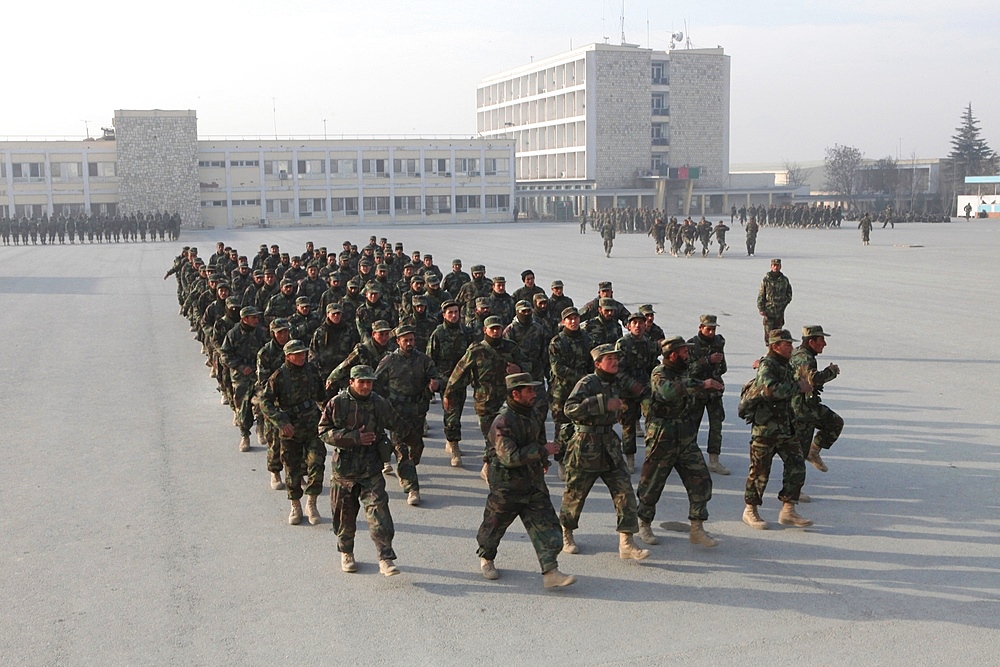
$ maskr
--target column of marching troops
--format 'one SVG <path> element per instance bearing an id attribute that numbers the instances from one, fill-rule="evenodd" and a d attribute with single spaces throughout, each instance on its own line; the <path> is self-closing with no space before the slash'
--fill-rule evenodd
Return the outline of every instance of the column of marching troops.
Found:
<path id="1" fill-rule="evenodd" d="M 3 245 L 42 245 L 98 243 L 143 242 L 150 241 L 178 240 L 180 234 L 181 218 L 176 212 L 147 214 L 138 211 L 131 214 L 110 216 L 94 214 L 62 215 L 49 217 L 46 212 L 41 218 L 35 216 L 16 218 L 0 217 L 0 239 Z"/>
<path id="2" fill-rule="evenodd" d="M 669 473 L 676 469 L 689 497 L 689 524 L 666 522 L 663 527 L 685 530 L 693 544 L 712 548 L 719 543 L 704 529 L 714 474 L 730 475 L 721 462 L 725 348 L 715 315 L 702 315 L 694 337 L 665 336 L 650 304 L 632 312 L 615 298 L 611 282 L 599 282 L 597 295 L 578 309 L 556 279 L 547 295 L 529 269 L 521 273 L 522 286 L 510 295 L 503 276 L 488 277 L 482 263 L 465 272 L 458 258 L 446 274 L 426 255 L 374 238 L 360 250 L 346 240 L 339 254 L 310 243 L 295 257 L 263 245 L 251 260 L 220 242 L 206 265 L 195 248 L 185 247 L 163 279 L 175 274 L 180 313 L 188 318 L 225 404 L 231 406 L 241 435 L 239 451 L 249 451 L 251 429 L 265 448 L 271 489 L 287 491 L 290 524 L 321 522 L 316 500 L 322 489 L 328 446 L 331 451 L 330 502 L 343 572 L 357 572 L 354 550 L 357 514 L 363 507 L 383 575 L 398 574 L 385 477 L 396 476 L 410 506 L 421 504 L 419 473 L 430 404 L 441 397 L 446 448 L 452 467 L 463 466 L 461 418 L 471 384 L 473 408 L 485 443 L 480 474 L 490 487 L 478 538 L 481 573 L 489 580 L 499 578 L 494 562 L 500 540 L 514 519 L 521 518 L 538 556 L 545 588 L 571 585 L 576 579 L 558 571 L 557 554 L 580 552 L 574 536 L 587 495 L 598 478 L 608 487 L 615 507 L 621 559 L 644 560 L 651 553 L 635 543 L 658 544 L 651 522 Z M 758 513 L 775 454 L 784 461 L 779 524 L 803 527 L 813 523 L 796 512 L 796 503 L 804 501 L 805 460 L 826 471 L 820 453 L 837 439 L 844 422 L 819 399 L 824 384 L 838 376 L 839 367 L 816 368 L 828 336 L 819 325 L 804 326 L 802 344 L 794 351 L 783 317 L 793 291 L 776 258 L 761 284 L 757 305 L 763 320 L 767 353 L 754 364 L 758 374 L 741 391 L 740 415 L 753 425 L 743 522 L 757 530 L 769 527 Z M 565 488 L 557 515 L 544 479 L 553 461 Z M 632 485 L 640 419 L 645 419 L 645 455 L 637 488 Z M 696 439 L 704 414 L 709 416 L 707 463 Z M 555 425 L 552 440 L 546 438 L 547 415 Z"/>

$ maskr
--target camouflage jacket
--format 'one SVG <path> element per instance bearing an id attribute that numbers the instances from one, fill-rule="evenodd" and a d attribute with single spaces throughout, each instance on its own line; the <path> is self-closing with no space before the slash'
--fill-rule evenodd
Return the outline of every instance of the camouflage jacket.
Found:
<path id="1" fill-rule="evenodd" d="M 269 341 L 269 333 L 262 327 L 249 328 L 241 324 L 232 328 L 226 335 L 220 349 L 220 359 L 223 365 L 231 370 L 234 375 L 238 374 L 243 367 L 256 368 L 257 353 Z"/>
<path id="2" fill-rule="evenodd" d="M 301 340 L 304 344 L 309 344 L 315 332 L 323 322 L 315 312 L 304 315 L 296 311 L 289 319 L 291 338 Z"/>
<path id="3" fill-rule="evenodd" d="M 507 293 L 498 293 L 494 292 L 489 296 L 490 302 L 490 314 L 499 317 L 505 326 L 512 322 L 515 316 L 515 302 L 511 296 Z"/>
<path id="4" fill-rule="evenodd" d="M 515 343 L 501 338 L 495 346 L 485 340 L 470 345 L 451 373 L 444 394 L 445 398 L 458 400 L 459 396 L 471 382 L 473 386 L 476 414 L 482 416 L 496 413 L 504 402 L 506 394 L 506 367 L 509 362 L 521 367 L 526 366 L 526 361 Z"/>
<path id="5" fill-rule="evenodd" d="M 580 310 L 580 318 L 582 323 L 592 319 L 600 317 L 599 308 L 599 298 L 595 298 L 584 305 Z M 631 314 L 629 310 L 620 302 L 614 299 L 615 305 L 615 311 L 613 318 L 626 325 Z"/>
<path id="6" fill-rule="evenodd" d="M 471 280 L 463 285 L 458 292 L 456 300 L 460 305 L 462 309 L 462 319 L 464 323 L 469 324 L 474 320 L 475 316 L 476 299 L 479 297 L 490 297 L 492 290 L 492 281 L 485 277 L 478 281 Z"/>
<path id="7" fill-rule="evenodd" d="M 595 372 L 585 376 L 576 384 L 564 404 L 565 414 L 575 423 L 574 435 L 567 444 L 564 461 L 567 468 L 580 469 L 592 472 L 608 471 L 625 467 L 620 438 L 612 428 L 620 416 L 620 410 L 608 410 L 608 400 L 619 397 L 618 383 L 616 378 Z"/>
<path id="8" fill-rule="evenodd" d="M 264 315 L 265 319 L 268 323 L 274 319 L 279 318 L 290 318 L 296 311 L 294 295 L 288 296 L 279 291 L 270 298 L 264 310 Z"/>
<path id="9" fill-rule="evenodd" d="M 298 296 L 305 296 L 309 298 L 313 309 L 315 310 L 319 308 L 320 303 L 322 296 L 329 286 L 319 278 L 311 279 L 307 277 L 299 282 L 298 288 L 296 294 Z"/>
<path id="10" fill-rule="evenodd" d="M 257 371 L 256 378 L 258 391 L 262 391 L 268 380 L 284 363 L 285 357 L 282 347 L 273 338 L 259 350 L 257 357 Z"/>
<path id="11" fill-rule="evenodd" d="M 587 332 L 581 329 L 576 332 L 570 332 L 564 329 L 550 340 L 549 349 L 551 390 L 554 397 L 566 397 L 579 380 L 586 375 L 593 372 L 594 366 L 590 352 L 593 347 L 592 340 Z"/>
<path id="12" fill-rule="evenodd" d="M 792 288 L 786 276 L 780 272 L 769 271 L 763 278 L 759 290 L 757 300 L 757 308 L 759 312 L 770 313 L 782 313 L 792 299 Z"/>
<path id="13" fill-rule="evenodd" d="M 385 397 L 398 411 L 408 412 L 426 413 L 431 395 L 428 385 L 431 380 L 436 380 L 439 385 L 443 384 L 434 363 L 426 354 L 415 349 L 406 355 L 402 350 L 398 349 L 383 357 L 376 369 L 375 387 L 379 394 Z"/>
<path id="14" fill-rule="evenodd" d="M 507 399 L 501 407 L 488 435 L 488 449 L 487 456 L 491 464 L 490 477 L 491 491 L 506 491 L 516 493 L 527 493 L 539 491 L 549 495 L 544 480 L 544 468 L 549 458 L 544 449 L 543 424 L 545 415 L 537 409 L 522 406 Z"/>
<path id="15" fill-rule="evenodd" d="M 669 423 L 678 424 L 685 427 L 686 433 L 673 432 L 672 437 L 689 436 L 697 432 L 698 424 L 694 421 L 697 395 L 701 382 L 690 376 L 690 367 L 684 363 L 676 365 L 666 362 L 657 366 L 651 373 L 651 395 L 647 418 L 647 442 L 654 442 L 661 433 L 664 425 Z M 656 429 L 650 429 L 659 421 Z"/>
<path id="16" fill-rule="evenodd" d="M 463 285 L 471 281 L 471 276 L 467 273 L 463 271 L 456 272 L 452 271 L 442 278 L 442 289 L 454 295 L 457 294 Z"/>
<path id="17" fill-rule="evenodd" d="M 369 338 L 368 340 L 358 343 L 342 362 L 330 373 L 326 380 L 326 386 L 328 390 L 338 390 L 347 386 L 351 368 L 358 365 L 367 365 L 374 369 L 377 368 L 383 357 L 394 349 L 395 343 L 391 341 L 384 347 L 378 346 L 373 339 Z"/>
<path id="18" fill-rule="evenodd" d="M 587 321 L 584 327 L 592 339 L 592 343 L 595 347 L 602 344 L 614 344 L 622 337 L 622 329 L 617 320 L 614 319 L 606 320 L 599 315 Z"/>
<path id="19" fill-rule="evenodd" d="M 236 326 L 240 325 L 239 310 L 227 313 L 225 316 L 216 320 L 210 333 L 209 339 L 216 352 L 220 350 L 227 334 Z"/>
<path id="20" fill-rule="evenodd" d="M 260 396 L 260 409 L 265 418 L 279 430 L 288 423 L 300 428 L 312 429 L 312 436 L 316 437 L 316 424 L 319 418 L 320 406 L 325 399 L 325 394 L 322 379 L 317 369 L 308 361 L 302 366 L 296 366 L 286 361 L 269 377 Z M 306 433 L 296 433 L 295 437 L 302 437 Z"/>
<path id="21" fill-rule="evenodd" d="M 355 315 L 355 323 L 359 334 L 362 340 L 370 339 L 372 333 L 371 328 L 374 323 L 379 320 L 385 320 L 391 324 L 393 324 L 397 321 L 395 311 L 389 303 L 380 298 L 374 305 L 367 300 L 357 308 Z"/>
<path id="22" fill-rule="evenodd" d="M 813 391 L 808 394 L 796 394 L 792 399 L 792 406 L 795 418 L 805 422 L 815 424 L 820 419 L 821 394 L 826 383 L 837 377 L 838 373 L 829 367 L 819 371 L 815 352 L 803 344 L 796 348 L 790 360 L 790 364 L 796 380 L 805 377 L 809 379 L 813 386 Z"/>
<path id="23" fill-rule="evenodd" d="M 310 342 L 310 360 L 318 366 L 323 373 L 327 375 L 348 356 L 353 348 L 361 340 L 353 325 L 342 323 L 335 325 L 326 320 L 316 329 Z"/>
<path id="24" fill-rule="evenodd" d="M 791 437 L 794 433 L 791 401 L 799 392 L 799 386 L 794 377 L 794 372 L 788 360 L 770 352 L 760 360 L 756 377 L 757 384 L 761 387 L 764 399 L 757 409 L 752 432 L 752 439 L 774 440 Z"/>
<path id="25" fill-rule="evenodd" d="M 716 334 L 711 340 L 703 337 L 700 332 L 687 341 L 693 345 L 689 350 L 689 359 L 688 363 L 692 377 L 698 380 L 713 379 L 724 383 L 722 376 L 728 371 L 726 360 L 714 364 L 709 361 L 709 356 L 716 352 L 724 354 L 725 340 L 721 334 Z M 720 395 L 721 391 L 701 389 L 698 396 L 703 400 Z"/>
<path id="26" fill-rule="evenodd" d="M 352 479 L 381 476 L 383 465 L 379 455 L 379 448 L 386 449 L 388 445 L 386 430 L 408 433 L 412 428 L 404 421 L 387 401 L 374 392 L 365 398 L 359 397 L 348 388 L 340 392 L 326 403 L 319 420 L 318 431 L 320 439 L 332 449 L 332 463 L 333 473 L 336 477 Z M 360 431 L 362 426 L 366 432 L 375 433 L 376 439 L 370 446 L 362 446 L 360 442 Z"/>
<path id="27" fill-rule="evenodd" d="M 450 377 L 451 373 L 468 348 L 472 341 L 471 331 L 461 322 L 457 322 L 453 325 L 446 322 L 437 326 L 431 334 L 426 347 L 426 353 L 435 363 L 442 375 Z"/>
<path id="28" fill-rule="evenodd" d="M 618 377 L 622 387 L 628 387 L 630 395 L 626 398 L 638 398 L 631 394 L 631 386 L 637 383 L 644 388 L 650 386 L 650 374 L 656 366 L 659 355 L 657 346 L 644 335 L 637 338 L 629 332 L 615 342 L 615 349 L 620 352 Z"/>
<path id="29" fill-rule="evenodd" d="M 521 368 L 523 372 L 530 372 L 534 381 L 541 381 L 546 380 L 550 373 L 548 351 L 548 345 L 550 338 L 546 336 L 544 327 L 533 319 L 524 324 L 516 318 L 504 328 L 503 337 L 515 343 L 527 362 L 527 366 Z"/>

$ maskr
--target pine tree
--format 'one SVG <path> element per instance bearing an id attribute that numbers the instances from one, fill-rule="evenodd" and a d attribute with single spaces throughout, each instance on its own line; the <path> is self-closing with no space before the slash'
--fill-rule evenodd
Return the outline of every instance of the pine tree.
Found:
<path id="1" fill-rule="evenodd" d="M 953 161 L 955 170 L 954 177 L 958 183 L 963 183 L 966 176 L 990 175 L 996 174 L 997 168 L 998 156 L 980 135 L 979 122 L 973 115 L 971 101 L 962 115 L 962 123 L 956 130 L 957 134 L 951 138 L 952 150 L 948 157 Z"/>

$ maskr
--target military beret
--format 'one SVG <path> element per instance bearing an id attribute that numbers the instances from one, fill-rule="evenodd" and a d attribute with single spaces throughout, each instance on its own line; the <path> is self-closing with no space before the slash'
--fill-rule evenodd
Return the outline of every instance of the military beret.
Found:
<path id="1" fill-rule="evenodd" d="M 297 306 L 302 305 L 310 305 L 310 300 L 308 296 L 298 296 L 295 302 Z"/>
<path id="2" fill-rule="evenodd" d="M 475 304 L 476 308 L 482 308 L 490 306 L 490 302 L 489 298 L 485 297 L 477 297 Z"/>
<path id="3" fill-rule="evenodd" d="M 307 345 L 302 340 L 294 339 L 287 342 L 282 349 L 284 354 L 287 355 L 300 353 L 308 351 Z"/>
<path id="4" fill-rule="evenodd" d="M 505 378 L 506 389 L 509 391 L 518 388 L 530 386 L 538 386 L 542 384 L 542 382 L 534 381 L 530 373 L 517 373 L 508 375 Z"/>
<path id="5" fill-rule="evenodd" d="M 415 328 L 411 325 L 405 324 L 397 327 L 394 332 L 394 337 L 399 338 L 409 334 L 415 334 Z"/>
<path id="6" fill-rule="evenodd" d="M 608 281 L 604 281 L 599 283 L 599 291 L 613 290 L 612 282 Z"/>
<path id="7" fill-rule="evenodd" d="M 288 319 L 284 318 L 275 318 L 270 324 L 270 332 L 276 332 L 282 330 L 290 330 L 290 323 Z"/>
<path id="8" fill-rule="evenodd" d="M 782 342 L 794 342 L 796 341 L 786 329 L 775 329 L 768 332 L 768 346 Z"/>
<path id="9" fill-rule="evenodd" d="M 528 276 L 534 276 L 533 270 L 527 269 L 526 270 L 522 271 L 520 275 L 522 281 Z"/>
<path id="10" fill-rule="evenodd" d="M 441 307 L 442 311 L 448 308 L 453 307 L 457 307 L 460 305 L 453 299 L 448 299 L 441 303 Z"/>
<path id="11" fill-rule="evenodd" d="M 491 315 L 484 320 L 484 328 L 501 327 L 503 326 L 503 322 L 499 316 Z"/>
<path id="12" fill-rule="evenodd" d="M 560 315 L 561 319 L 565 319 L 571 316 L 579 316 L 579 313 L 578 309 L 572 306 L 570 306 L 563 309 Z"/>
<path id="13" fill-rule="evenodd" d="M 533 303 L 548 302 L 548 297 L 544 293 L 538 292 L 533 297 Z"/>
<path id="14" fill-rule="evenodd" d="M 385 320 L 378 320 L 373 323 L 372 328 L 373 333 L 383 331 L 392 331 L 392 326 Z"/>
<path id="15" fill-rule="evenodd" d="M 246 306 L 241 309 L 240 313 L 240 317 L 243 318 L 253 316 L 260 316 L 260 311 L 256 307 L 252 306 Z"/>
<path id="16" fill-rule="evenodd" d="M 326 308 L 326 312 L 329 313 L 334 312 L 338 312 L 342 313 L 343 311 L 341 304 L 336 302 L 327 304 Z"/>
<path id="17" fill-rule="evenodd" d="M 452 266 L 462 266 L 462 260 L 460 259 L 453 259 L 452 262 Z"/>
<path id="18" fill-rule="evenodd" d="M 240 307 L 241 303 L 241 299 L 237 296 L 231 296 L 226 299 L 225 303 L 226 307 L 230 309 L 234 309 Z"/>
<path id="19" fill-rule="evenodd" d="M 661 343 L 661 350 L 662 354 L 667 355 L 683 347 L 693 347 L 693 344 L 689 343 L 681 336 L 675 336 L 664 339 Z"/>
<path id="20" fill-rule="evenodd" d="M 620 351 L 616 350 L 614 344 L 606 343 L 597 346 L 591 350 L 591 354 L 593 361 L 597 361 L 603 357 L 611 354 L 620 355 Z"/>
<path id="21" fill-rule="evenodd" d="M 612 309 L 612 310 L 616 308 L 616 302 L 610 298 L 603 297 L 599 299 L 598 304 L 599 308 L 604 309 Z"/>
<path id="22" fill-rule="evenodd" d="M 718 327 L 717 316 L 709 314 L 705 314 L 700 316 L 700 327 Z"/>
<path id="23" fill-rule="evenodd" d="M 352 368 L 350 372 L 350 379 L 355 380 L 375 380 L 376 377 L 372 368 L 366 365 L 357 365 Z"/>
<path id="24" fill-rule="evenodd" d="M 824 331 L 822 326 L 818 325 L 806 325 L 802 327 L 802 335 L 803 339 L 817 337 L 826 337 L 830 335 Z"/>
<path id="25" fill-rule="evenodd" d="M 559 280 L 556 280 L 552 281 L 551 286 L 553 288 L 559 287 L 563 287 L 564 286 L 563 281 Z"/>
<path id="26" fill-rule="evenodd" d="M 474 273 L 485 273 L 486 270 L 485 265 L 479 264 L 471 266 L 471 272 Z"/>
<path id="27" fill-rule="evenodd" d="M 532 306 L 527 300 L 521 300 L 518 301 L 515 305 L 515 310 L 519 311 L 524 310 L 531 310 Z"/>

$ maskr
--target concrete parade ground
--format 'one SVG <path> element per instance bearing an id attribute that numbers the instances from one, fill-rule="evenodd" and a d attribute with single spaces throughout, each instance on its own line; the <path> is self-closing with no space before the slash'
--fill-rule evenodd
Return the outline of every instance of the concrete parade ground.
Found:
<path id="1" fill-rule="evenodd" d="M 621 234 L 607 260 L 598 233 L 579 234 L 576 224 L 519 224 L 182 231 L 180 242 L 0 247 L 0 308 L 5 352 L 0 358 L 4 465 L 0 495 L 0 663 L 14 665 L 973 665 L 997 664 L 1000 647 L 1000 307 L 1000 222 L 876 225 L 867 248 L 853 222 L 838 230 L 761 229 L 755 257 L 746 257 L 740 223 L 733 224 L 725 258 L 655 256 L 651 237 Z M 321 525 L 288 526 L 286 492 L 269 489 L 263 448 L 238 453 L 239 434 L 183 318 L 178 316 L 174 279 L 161 279 L 183 245 L 196 245 L 207 260 L 220 240 L 251 257 L 263 242 L 297 255 L 308 239 L 337 253 L 346 238 L 362 246 L 372 233 L 432 256 L 444 272 L 456 256 L 507 278 L 510 293 L 520 286 L 519 273 L 530 267 L 544 289 L 560 278 L 578 307 L 595 296 L 600 280 L 613 280 L 616 297 L 631 309 L 650 302 L 666 335 L 695 335 L 700 313 L 714 313 L 729 344 L 723 462 L 734 474 L 715 477 L 706 529 L 722 542 L 712 550 L 690 545 L 685 534 L 659 529 L 660 521 L 687 521 L 687 499 L 676 473 L 669 480 L 653 525 L 662 540 L 643 563 L 618 559 L 614 507 L 603 483 L 594 485 L 576 534 L 581 554 L 560 556 L 560 570 L 580 578 L 571 588 L 543 591 L 537 560 L 520 522 L 512 524 L 495 560 L 502 578 L 487 582 L 480 573 L 475 540 L 487 494 L 478 474 L 482 441 L 468 400 L 463 424 L 465 468 L 451 469 L 444 449 L 440 402 L 431 406 L 427 449 L 420 467 L 422 506 L 409 507 L 394 477 L 388 480 L 400 576 L 383 578 L 363 518 L 359 523 L 356 575 L 341 573 L 326 487 L 320 499 Z M 805 324 L 821 324 L 831 335 L 818 364 L 837 363 L 842 371 L 822 396 L 847 422 L 840 440 L 824 455 L 829 473 L 807 466 L 806 491 L 814 500 L 797 508 L 816 524 L 804 530 L 777 525 L 781 464 L 777 457 L 761 513 L 772 529 L 757 532 L 741 522 L 750 428 L 735 416 L 738 393 L 764 349 L 755 298 L 771 257 L 781 257 L 795 293 L 785 321 L 796 338 Z M 552 469 L 547 479 L 557 511 L 563 487 Z"/>

